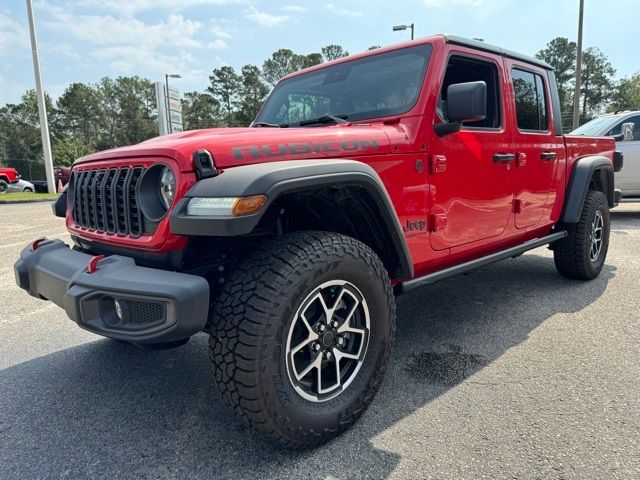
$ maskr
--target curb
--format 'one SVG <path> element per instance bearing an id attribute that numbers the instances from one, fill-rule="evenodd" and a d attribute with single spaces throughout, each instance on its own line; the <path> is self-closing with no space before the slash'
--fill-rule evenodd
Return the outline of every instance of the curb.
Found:
<path id="1" fill-rule="evenodd" d="M 31 203 L 54 202 L 57 200 L 55 199 L 26 199 L 24 200 L 18 200 L 0 201 L 0 205 L 7 204 L 5 205 L 12 204 Z"/>

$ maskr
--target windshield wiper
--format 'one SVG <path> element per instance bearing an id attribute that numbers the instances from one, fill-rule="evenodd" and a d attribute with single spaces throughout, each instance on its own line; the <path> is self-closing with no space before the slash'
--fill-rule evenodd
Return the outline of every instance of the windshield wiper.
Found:
<path id="1" fill-rule="evenodd" d="M 297 125 L 302 126 L 317 124 L 321 124 L 330 123 L 340 124 L 347 123 L 346 119 L 348 118 L 348 115 L 335 115 L 327 114 L 317 118 L 300 121 Z"/>
<path id="2" fill-rule="evenodd" d="M 254 127 L 268 127 L 281 128 L 285 128 L 289 126 L 288 124 L 278 124 L 259 121 L 257 122 L 253 122 L 251 126 Z"/>

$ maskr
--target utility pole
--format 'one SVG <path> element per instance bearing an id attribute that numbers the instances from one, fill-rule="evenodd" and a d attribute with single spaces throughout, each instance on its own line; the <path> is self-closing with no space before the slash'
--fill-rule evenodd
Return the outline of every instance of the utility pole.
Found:
<path id="1" fill-rule="evenodd" d="M 51 195 L 56 192 L 54 179 L 52 158 L 47 116 L 45 99 L 43 90 L 37 41 L 35 30 L 35 26 L 32 2 L 31 0 L 26 0 L 27 11 L 28 15 L 35 78 L 37 99 L 43 152 L 48 191 Z"/>
<path id="2" fill-rule="evenodd" d="M 573 107 L 573 124 L 572 128 L 575 129 L 579 127 L 580 109 L 580 99 L 581 79 L 582 47 L 584 0 L 580 0 L 579 13 L 578 39 L 577 46 L 576 75 Z"/>

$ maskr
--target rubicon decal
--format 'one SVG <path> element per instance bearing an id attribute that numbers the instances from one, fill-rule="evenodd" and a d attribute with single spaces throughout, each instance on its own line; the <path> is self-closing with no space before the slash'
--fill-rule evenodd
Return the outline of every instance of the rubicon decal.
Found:
<path id="1" fill-rule="evenodd" d="M 301 142 L 260 146 L 256 145 L 250 145 L 231 148 L 234 157 L 239 160 L 250 158 L 269 158 L 290 155 L 301 155 L 315 153 L 323 153 L 352 152 L 361 150 L 376 149 L 379 147 L 377 140 L 357 139 L 347 139 L 339 141 L 307 142 Z"/>

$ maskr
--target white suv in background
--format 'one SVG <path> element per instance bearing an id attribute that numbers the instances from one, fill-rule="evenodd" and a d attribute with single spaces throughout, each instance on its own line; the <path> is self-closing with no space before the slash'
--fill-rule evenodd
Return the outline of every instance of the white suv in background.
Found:
<path id="1" fill-rule="evenodd" d="M 616 149 L 623 153 L 623 169 L 615 174 L 615 188 L 622 190 L 622 201 L 640 201 L 640 111 L 625 111 L 604 115 L 592 120 L 571 132 L 570 135 L 600 136 L 616 136 Z"/>

